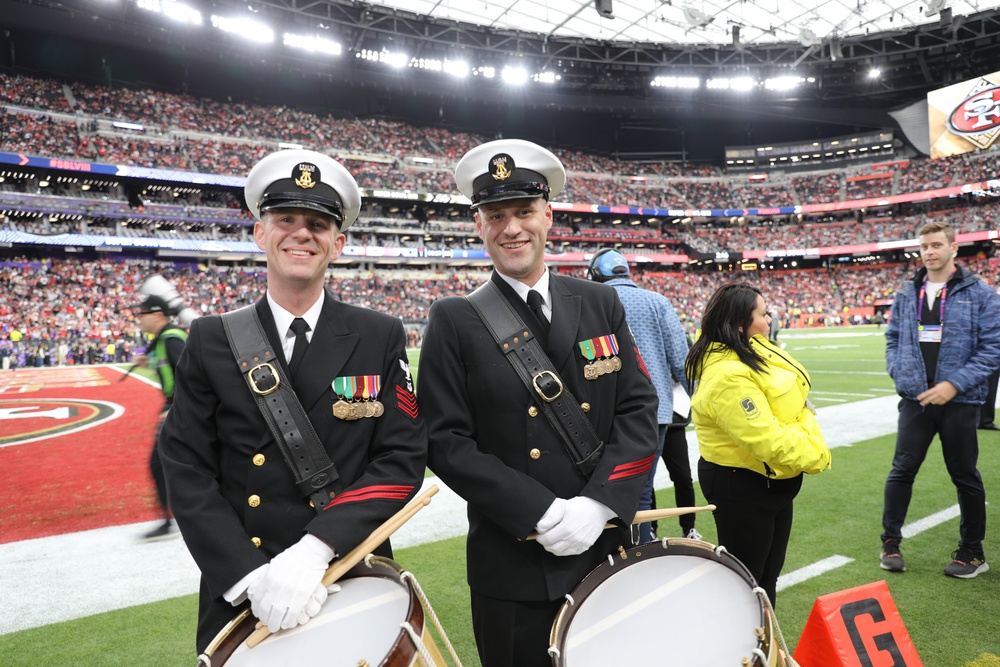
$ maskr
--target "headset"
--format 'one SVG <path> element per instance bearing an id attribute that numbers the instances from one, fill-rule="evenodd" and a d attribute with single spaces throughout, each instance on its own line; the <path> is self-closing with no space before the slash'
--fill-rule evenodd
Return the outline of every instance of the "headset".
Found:
<path id="1" fill-rule="evenodd" d="M 587 276 L 590 281 L 601 282 L 612 278 L 609 276 L 605 276 L 598 271 L 595 267 L 597 261 L 600 256 L 609 252 L 618 252 L 617 248 L 603 248 L 594 254 L 589 263 L 587 269 Z"/>

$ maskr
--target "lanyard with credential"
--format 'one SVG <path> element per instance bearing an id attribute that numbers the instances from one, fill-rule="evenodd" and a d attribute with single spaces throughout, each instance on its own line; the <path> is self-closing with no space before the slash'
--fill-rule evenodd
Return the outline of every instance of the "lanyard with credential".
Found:
<path id="1" fill-rule="evenodd" d="M 956 272 L 953 270 L 939 294 L 940 299 L 939 314 L 940 324 L 942 328 L 945 320 L 945 302 L 948 288 L 946 287 Z M 921 321 L 928 279 L 926 276 L 919 293 L 917 320 L 918 326 L 921 324 Z"/>

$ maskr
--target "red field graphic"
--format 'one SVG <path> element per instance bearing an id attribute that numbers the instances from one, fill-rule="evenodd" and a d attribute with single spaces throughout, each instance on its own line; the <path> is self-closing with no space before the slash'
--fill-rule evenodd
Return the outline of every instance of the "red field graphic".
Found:
<path id="1" fill-rule="evenodd" d="M 163 398 L 158 388 L 132 376 L 123 379 L 121 372 L 105 367 L 68 367 L 49 369 L 26 369 L 0 374 L 0 465 L 5 493 L 0 501 L 0 544 L 101 527 L 152 520 L 160 515 L 147 463 Z"/>

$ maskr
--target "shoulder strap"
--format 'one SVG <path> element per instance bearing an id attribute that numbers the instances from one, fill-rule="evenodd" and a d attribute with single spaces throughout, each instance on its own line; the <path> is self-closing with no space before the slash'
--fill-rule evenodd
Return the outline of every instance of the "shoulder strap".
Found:
<path id="1" fill-rule="evenodd" d="M 250 305 L 222 315 L 222 320 L 229 343 L 240 371 L 245 378 L 260 411 L 272 432 L 301 492 L 311 499 L 316 511 L 321 512 L 341 490 L 339 475 L 317 435 L 306 413 L 268 342 L 267 337 L 254 306 Z"/>
<path id="2" fill-rule="evenodd" d="M 571 459 L 584 477 L 589 477 L 599 461 L 603 452 L 604 443 L 600 441 L 592 425 L 583 413 L 576 399 L 562 381 L 553 365 L 537 340 L 493 282 L 489 280 L 466 297 L 469 301 L 530 393 L 537 396 L 543 413 L 564 444 Z"/>

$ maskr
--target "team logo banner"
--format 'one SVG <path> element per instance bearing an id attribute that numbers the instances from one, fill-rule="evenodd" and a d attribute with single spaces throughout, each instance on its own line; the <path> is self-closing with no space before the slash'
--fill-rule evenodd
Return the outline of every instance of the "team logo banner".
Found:
<path id="1" fill-rule="evenodd" d="M 987 149 L 1000 139 L 1000 72 L 995 72 L 980 77 L 931 92 L 927 94 L 931 157 L 936 158 L 959 154 L 979 149 Z"/>

